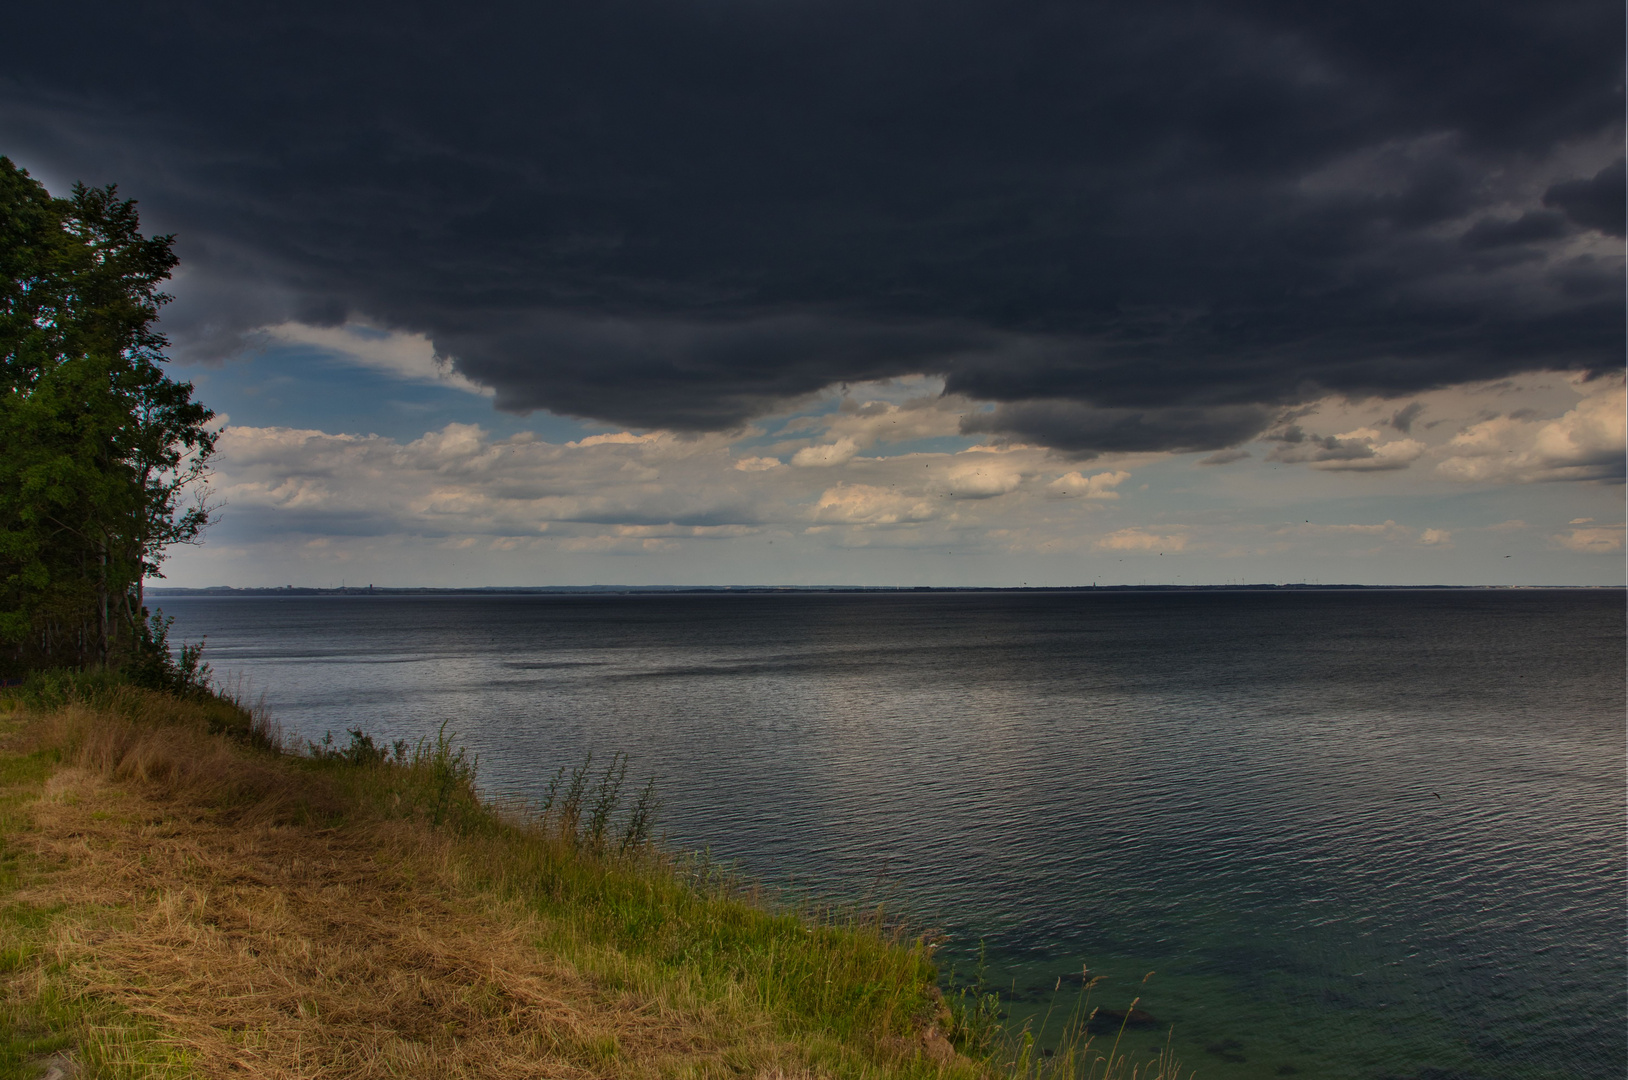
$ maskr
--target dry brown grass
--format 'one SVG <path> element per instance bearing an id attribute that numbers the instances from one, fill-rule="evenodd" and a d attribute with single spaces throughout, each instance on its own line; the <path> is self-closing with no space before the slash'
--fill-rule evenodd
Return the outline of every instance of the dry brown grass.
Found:
<path id="1" fill-rule="evenodd" d="M 935 1033 L 852 1045 L 825 1035 L 789 1033 L 743 989 L 672 977 L 499 891 L 472 886 L 467 845 L 417 819 L 341 815 L 348 805 L 340 787 L 283 756 L 243 749 L 159 698 L 135 694 L 108 709 L 78 704 L 23 718 L 8 750 L 55 752 L 61 762 L 22 808 L 28 824 L 6 838 L 26 869 L 5 901 L 16 908 L 53 913 L 24 961 L 3 977 L 11 1000 L 51 992 L 137 1024 L 195 1075 L 287 1077 L 655 1077 L 972 1074 Z M 90 1073 L 118 1073 L 80 1054 Z"/>

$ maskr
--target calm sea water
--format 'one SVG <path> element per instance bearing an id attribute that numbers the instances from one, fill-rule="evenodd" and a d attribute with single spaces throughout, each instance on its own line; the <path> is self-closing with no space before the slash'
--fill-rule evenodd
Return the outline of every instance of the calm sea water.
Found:
<path id="1" fill-rule="evenodd" d="M 204 636 L 217 674 L 243 674 L 286 728 L 308 738 L 352 728 L 416 740 L 445 720 L 477 754 L 488 790 L 538 796 L 558 765 L 627 751 L 635 774 L 657 776 L 668 840 L 738 862 L 748 874 L 829 897 L 886 896 L 952 936 L 947 955 L 966 973 L 982 939 L 990 978 L 1038 1027 L 1049 1001 L 1079 987 L 1082 967 L 1105 977 L 1093 1000 L 1120 1009 L 1138 994 L 1203 1080 L 1289 1075 L 1337 1078 L 1612 1078 L 1628 1073 L 1625 1039 L 1624 594 L 1620 591 L 1426 591 L 1337 593 L 1002 593 L 260 598 L 163 598 L 182 638 Z"/>

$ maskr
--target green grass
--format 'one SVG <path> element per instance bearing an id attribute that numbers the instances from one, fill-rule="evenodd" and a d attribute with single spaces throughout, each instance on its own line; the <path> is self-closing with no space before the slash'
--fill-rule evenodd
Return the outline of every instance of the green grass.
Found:
<path id="1" fill-rule="evenodd" d="M 0 979 L 5 985 L 0 1001 L 0 1080 L 38 1080 L 52 1056 L 71 1050 L 83 1076 L 118 1080 L 141 1078 L 190 1078 L 195 1074 L 183 1056 L 164 1043 L 161 1033 L 107 1004 L 63 986 L 63 966 L 51 958 L 51 941 L 60 924 L 94 921 L 107 913 L 75 911 L 62 904 L 37 905 L 16 900 L 18 891 L 45 872 L 22 856 L 8 840 L 30 827 L 25 807 L 40 797 L 46 781 L 60 765 L 61 750 L 47 747 L 30 753 L 0 752 Z M 0 735 L 16 735 L 20 695 L 0 700 Z"/>
<path id="2" fill-rule="evenodd" d="M 590 980 L 605 995 L 695 1019 L 691 1027 L 731 1072 L 757 1073 L 792 1054 L 801 1071 L 862 1080 L 1003 1077 L 1013 1080 L 1162 1080 L 1178 1075 L 1172 1061 L 1135 1069 L 1088 1033 L 1088 1014 L 1075 1007 L 1061 1054 L 1041 1059 L 1027 1033 L 1001 1031 L 999 1000 L 977 985 L 942 991 L 931 940 L 900 927 L 884 909 L 846 910 L 782 907 L 705 860 L 674 855 L 649 842 L 656 793 L 625 786 L 625 760 L 562 770 L 540 807 L 504 807 L 482 799 L 476 785 L 476 766 L 445 728 L 417 745 L 380 745 L 361 730 L 296 749 L 286 746 L 262 712 L 221 696 L 178 698 L 123 685 L 111 677 L 38 675 L 0 707 L 0 724 L 29 733 L 0 756 L 0 839 L 30 828 L 27 808 L 64 764 L 198 808 L 210 822 L 379 838 L 377 849 L 397 873 L 502 917 L 528 916 L 536 949 Z M 41 1058 L 71 1048 L 86 1077 L 189 1076 L 196 1070 L 166 1035 L 74 982 L 50 950 L 62 928 L 123 913 L 33 907 L 13 899 L 42 869 L 6 846 L 0 846 L 0 1021 L 0 1077 L 37 1075 Z M 537 1045 L 599 1072 L 622 1074 L 628 1052 L 608 1030 L 553 1033 Z M 716 1051 L 718 1030 L 760 1030 L 761 1034 Z M 92 821 L 119 816 L 96 806 Z"/>
<path id="3" fill-rule="evenodd" d="M 342 830 L 401 825 L 422 852 L 425 872 L 467 894 L 522 906 L 538 915 L 535 947 L 586 974 L 607 993 L 627 991 L 707 1015 L 741 1017 L 797 1044 L 809 1065 L 839 1076 L 944 1076 L 944 1068 L 904 1051 L 942 1012 L 930 950 L 873 916 L 835 919 L 767 909 L 737 883 L 665 854 L 647 841 L 652 797 L 623 799 L 620 760 L 541 813 L 498 808 L 478 796 L 475 767 L 446 730 L 414 747 L 381 748 L 357 731 L 346 746 L 325 742 L 292 753 L 254 712 L 228 700 L 176 700 L 100 678 L 55 677 L 32 680 L 6 709 L 15 729 L 19 704 L 33 720 L 31 749 L 0 754 L 0 836 L 12 837 L 29 828 L 26 808 L 64 763 L 90 769 L 117 783 L 153 786 L 207 808 L 217 821 L 275 819 L 290 826 Z M 6 984 L 0 1077 L 37 1075 L 41 1058 L 71 1047 L 86 1076 L 187 1075 L 190 1065 L 158 1032 L 63 981 L 64 969 L 50 957 L 51 936 L 64 925 L 95 920 L 86 912 L 8 902 L 38 869 L 0 846 L 0 965 Z M 569 1052 L 587 1060 L 610 1061 L 621 1053 L 614 1037 L 599 1033 Z M 979 1070 L 964 1060 L 949 1071 L 970 1076 Z M 118 817 L 97 806 L 93 821 Z"/>
<path id="4" fill-rule="evenodd" d="M 619 760 L 598 774 L 581 765 L 543 808 L 508 813 L 481 800 L 475 789 L 475 768 L 444 729 L 432 740 L 386 753 L 357 731 L 348 747 L 317 744 L 299 766 L 344 787 L 355 814 L 415 818 L 442 828 L 452 840 L 446 855 L 463 884 L 525 903 L 557 929 L 541 946 L 589 966 L 612 986 L 648 991 L 659 984 L 683 983 L 701 997 L 721 1000 L 743 992 L 788 1035 L 865 1042 L 912 1035 L 941 1019 L 943 1007 L 930 943 L 890 926 L 881 910 L 840 914 L 771 910 L 749 885 L 702 863 L 665 854 L 647 841 L 650 797 L 623 800 Z"/>

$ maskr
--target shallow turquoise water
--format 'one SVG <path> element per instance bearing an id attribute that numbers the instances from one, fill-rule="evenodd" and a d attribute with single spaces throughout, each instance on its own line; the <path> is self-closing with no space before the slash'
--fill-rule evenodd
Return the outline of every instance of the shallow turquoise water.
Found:
<path id="1" fill-rule="evenodd" d="M 163 599 L 181 637 L 207 635 L 216 671 L 247 676 L 286 727 L 309 737 L 358 725 L 388 737 L 418 738 L 446 718 L 477 754 L 492 791 L 537 795 L 558 764 L 627 750 L 635 773 L 659 776 L 670 840 L 739 862 L 748 873 L 822 895 L 883 897 L 952 935 L 944 956 L 965 974 L 980 943 L 1016 1018 L 1067 1008 L 1083 967 L 1104 978 L 1092 1000 L 1119 1009 L 1138 995 L 1161 1029 L 1127 1036 L 1139 1048 L 1168 1037 L 1201 1078 L 1274 1076 L 1463 1078 L 1620 1077 L 1625 1073 L 1624 598 L 1620 590 L 1317 593 L 1001 593 Z"/>

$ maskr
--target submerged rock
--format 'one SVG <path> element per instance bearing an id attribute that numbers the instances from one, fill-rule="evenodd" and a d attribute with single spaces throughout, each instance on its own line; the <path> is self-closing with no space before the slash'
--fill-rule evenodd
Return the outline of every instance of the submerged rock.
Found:
<path id="1" fill-rule="evenodd" d="M 1248 1060 L 1241 1052 L 1243 1048 L 1242 1044 L 1235 1039 L 1229 1038 L 1224 1040 L 1206 1045 L 1204 1049 L 1208 1053 L 1232 1063 L 1242 1063 Z"/>
<path id="2" fill-rule="evenodd" d="M 1092 1021 L 1092 1026 L 1117 1027 L 1123 1024 L 1126 1028 L 1154 1028 L 1162 1026 L 1156 1018 L 1143 1010 L 1132 1008 L 1127 1011 L 1098 1008 Z"/>

